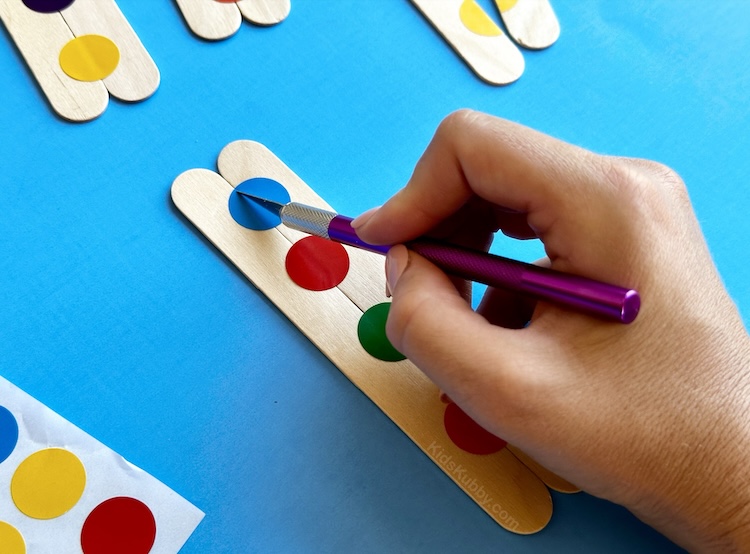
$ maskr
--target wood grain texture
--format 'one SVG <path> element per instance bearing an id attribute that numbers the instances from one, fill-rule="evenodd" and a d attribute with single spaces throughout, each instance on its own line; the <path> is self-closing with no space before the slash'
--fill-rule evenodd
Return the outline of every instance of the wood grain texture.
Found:
<path id="1" fill-rule="evenodd" d="M 490 84 L 503 85 L 516 81 L 523 73 L 525 66 L 522 54 L 508 37 L 501 33 L 495 36 L 484 36 L 469 30 L 462 21 L 459 14 L 464 0 L 410 0 L 479 77 Z"/>
<path id="2" fill-rule="evenodd" d="M 289 15 L 291 8 L 291 0 L 239 0 L 237 5 L 242 13 L 243 17 L 254 24 L 266 26 L 278 24 L 285 19 Z"/>
<path id="3" fill-rule="evenodd" d="M 216 2 L 215 0 L 175 0 L 188 26 L 193 33 L 203 39 L 213 41 L 226 39 L 237 32 L 242 22 L 242 15 L 236 4 Z"/>
<path id="4" fill-rule="evenodd" d="M 508 32 L 516 42 L 526 48 L 533 49 L 541 49 L 549 47 L 559 38 L 560 32 L 559 22 L 548 0 L 518 0 L 505 9 L 507 0 L 496 0 L 501 15 Z"/>
<path id="5" fill-rule="evenodd" d="M 77 0 L 67 8 L 60 12 L 68 25 L 76 36 L 95 34 L 105 36 L 114 42 L 120 50 L 120 61 L 114 72 L 103 80 L 106 87 L 111 95 L 121 100 L 131 102 L 145 100 L 157 90 L 160 80 L 159 70 L 114 0 Z"/>
<path id="6" fill-rule="evenodd" d="M 290 169 L 286 165 L 263 146 L 256 142 L 244 140 L 231 143 L 220 152 L 217 165 L 220 173 L 231 185 L 235 187 L 249 178 L 269 176 L 285 186 L 293 201 L 302 203 L 331 211 L 336 211 L 309 187 Z M 385 301 L 384 257 L 370 252 L 344 245 L 349 256 L 352 267 L 359 267 L 360 271 L 349 271 L 345 279 L 339 286 L 340 290 L 363 311 L 378 303 Z M 277 230 L 292 243 L 308 235 L 281 225 Z"/>
<path id="7" fill-rule="evenodd" d="M 60 51 L 74 36 L 60 13 L 43 14 L 28 9 L 21 0 L 0 0 L 0 17 L 5 25 L 54 111 L 62 117 L 71 121 L 82 122 L 94 119 L 104 112 L 109 102 L 109 95 L 106 88 L 102 82 L 82 82 L 71 78 L 62 69 L 59 62 Z"/>
<path id="8" fill-rule="evenodd" d="M 550 494 L 543 482 L 507 449 L 489 456 L 477 456 L 459 449 L 447 435 L 443 422 L 444 405 L 434 384 L 408 360 L 400 362 L 384 362 L 366 354 L 357 337 L 357 325 L 364 309 L 383 300 L 383 260 L 379 255 L 358 251 L 351 259 L 350 274 L 340 286 L 327 291 L 313 292 L 298 287 L 285 275 L 284 260 L 290 247 L 302 234 L 282 227 L 261 232 L 245 229 L 233 220 L 228 209 L 228 201 L 234 185 L 253 177 L 265 177 L 277 180 L 287 188 L 293 200 L 329 209 L 328 205 L 282 162 L 260 143 L 240 141 L 228 145 L 221 153 L 218 164 L 222 175 L 203 169 L 194 169 L 181 174 L 172 184 L 171 195 L 176 207 L 345 374 L 351 381 L 386 413 L 429 457 L 497 522 L 508 530 L 523 534 L 533 533 L 543 528 L 551 518 L 552 507 Z"/>

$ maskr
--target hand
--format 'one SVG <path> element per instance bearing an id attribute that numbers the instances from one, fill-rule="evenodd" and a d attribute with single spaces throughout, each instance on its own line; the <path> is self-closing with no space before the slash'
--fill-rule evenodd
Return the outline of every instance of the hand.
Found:
<path id="1" fill-rule="evenodd" d="M 496 290 L 488 290 L 476 314 L 467 302 L 465 292 L 428 261 L 398 245 L 390 250 L 385 269 L 393 299 L 387 329 L 390 341 L 482 426 L 521 448 L 541 463 L 592 494 L 619 503 L 687 549 L 750 552 L 750 339 L 716 272 L 682 181 L 673 171 L 655 162 L 597 155 L 504 120 L 464 110 L 444 119 L 406 186 L 380 208 L 369 212 L 354 221 L 359 237 L 375 244 L 402 243 L 425 234 L 486 250 L 496 229 L 515 237 L 542 239 L 551 268 L 638 290 L 642 299 L 641 313 L 633 324 L 610 323 Z"/>

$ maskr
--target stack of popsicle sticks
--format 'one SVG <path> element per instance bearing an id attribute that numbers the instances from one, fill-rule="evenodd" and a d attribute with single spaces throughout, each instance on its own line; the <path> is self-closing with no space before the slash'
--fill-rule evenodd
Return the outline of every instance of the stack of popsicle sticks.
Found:
<path id="1" fill-rule="evenodd" d="M 254 24 L 266 26 L 277 24 L 287 17 L 291 9 L 291 0 L 241 0 L 234 2 L 211 0 L 175 0 L 192 32 L 203 39 L 215 41 L 225 39 L 233 35 L 238 31 L 243 17 Z"/>
<path id="2" fill-rule="evenodd" d="M 234 221 L 228 209 L 228 201 L 234 187 L 250 178 L 264 177 L 276 180 L 288 190 L 292 200 L 331 210 L 329 206 L 280 160 L 261 144 L 249 141 L 238 141 L 228 145 L 220 154 L 218 162 L 219 174 L 205 169 L 189 169 L 174 181 L 171 191 L 173 201 L 180 211 L 344 373 L 347 377 L 388 415 L 428 456 L 499 524 L 509 530 L 523 534 L 536 532 L 546 525 L 552 513 L 551 496 L 544 482 L 559 490 L 577 490 L 569 484 L 542 468 L 538 476 L 508 448 L 487 456 L 471 454 L 458 448 L 448 436 L 443 423 L 444 404 L 435 385 L 409 361 L 387 362 L 372 357 L 361 347 L 357 335 L 357 326 L 363 311 L 384 300 L 383 257 L 346 246 L 351 265 L 348 275 L 338 287 L 318 292 L 306 290 L 294 284 L 286 274 L 284 260 L 292 244 L 305 235 L 282 226 L 264 231 L 246 229 Z"/>
<path id="3" fill-rule="evenodd" d="M 224 3 L 213 0 L 175 0 L 190 30 L 196 35 L 204 39 L 213 41 L 225 39 L 235 34 L 240 27 L 242 20 L 242 15 L 237 6 L 231 3 Z"/>
<path id="4" fill-rule="evenodd" d="M 75 36 L 82 36 L 88 34 L 97 34 L 105 36 L 112 40 L 120 50 L 120 61 L 114 72 L 102 80 L 111 95 L 120 100 L 130 102 L 141 101 L 151 96 L 157 89 L 160 83 L 160 72 L 137 35 L 117 5 L 114 0 L 75 0 L 70 6 L 61 12 L 63 17 Z"/>
<path id="5" fill-rule="evenodd" d="M 410 0 L 479 77 L 490 84 L 503 85 L 514 82 L 523 74 L 525 67 L 523 55 L 517 47 L 475 0 Z M 509 35 L 520 45 L 526 48 L 539 49 L 548 47 L 556 41 L 560 32 L 559 24 L 548 0 L 495 0 L 497 6 Z"/>
<path id="6" fill-rule="evenodd" d="M 40 13 L 25 6 L 22 0 L 1 0 L 0 5 L 0 17 L 5 25 L 55 112 L 64 118 L 73 121 L 88 121 L 102 115 L 108 104 L 109 94 L 121 100 L 130 102 L 143 100 L 152 95 L 159 86 L 160 78 L 158 69 L 136 34 L 120 10 L 114 0 L 76 0 L 62 12 Z M 60 52 L 66 44 L 75 38 L 88 34 L 104 35 L 116 44 L 120 54 L 119 62 L 114 72 L 101 81 L 85 82 L 74 79 L 65 73 L 59 63 Z"/>
<path id="7" fill-rule="evenodd" d="M 559 38 L 560 32 L 559 22 L 548 0 L 495 0 L 501 15 L 503 22 L 512 38 L 521 46 L 531 49 L 543 49 L 549 47 Z"/>
<path id="8" fill-rule="evenodd" d="M 222 177 L 233 187 L 251 178 L 278 175 L 272 178 L 282 184 L 293 196 L 294 201 L 328 210 L 334 211 L 326 202 L 285 165 L 268 151 L 259 150 L 256 143 L 249 141 L 238 141 L 229 145 L 221 151 L 217 162 L 217 166 Z M 370 307 L 384 300 L 385 280 L 383 269 L 383 258 L 363 250 L 345 246 L 352 267 L 362 268 L 360 271 L 350 271 L 344 281 L 339 285 L 339 289 L 364 312 Z M 292 244 L 308 235 L 282 225 L 274 229 Z M 267 155 L 258 156 L 256 152 L 262 153 Z"/>
<path id="9" fill-rule="evenodd" d="M 58 57 L 63 47 L 75 37 L 60 13 L 38 13 L 28 9 L 20 0 L 1 0 L 0 5 L 0 17 L 5 25 L 54 111 L 64 118 L 73 121 L 86 121 L 96 118 L 104 112 L 108 104 L 109 94 L 103 82 L 82 82 L 71 78 L 62 69 L 58 61 Z"/>
<path id="10" fill-rule="evenodd" d="M 257 25 L 273 25 L 281 22 L 287 17 L 291 9 L 291 0 L 239 0 L 237 4 L 244 18 Z"/>
<path id="11" fill-rule="evenodd" d="M 464 0 L 410 0 L 414 4 L 479 77 L 491 84 L 503 85 L 516 81 L 523 74 L 525 63 L 522 54 L 509 38 L 487 17 L 487 30 L 481 34 L 468 28 L 460 16 L 462 10 L 480 10 L 474 13 L 485 13 L 473 0 L 467 0 L 472 3 L 464 6 Z"/>

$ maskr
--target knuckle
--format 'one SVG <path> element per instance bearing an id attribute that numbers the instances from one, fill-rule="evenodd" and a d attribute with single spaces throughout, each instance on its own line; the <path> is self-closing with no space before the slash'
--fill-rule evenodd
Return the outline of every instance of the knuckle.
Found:
<path id="1" fill-rule="evenodd" d="M 479 112 L 466 108 L 461 108 L 451 113 L 443 119 L 438 128 L 438 135 L 447 134 L 451 135 L 458 131 L 472 126 L 482 116 Z"/>
<path id="2" fill-rule="evenodd" d="M 661 164 L 657 164 L 658 167 L 654 168 L 659 172 L 657 174 L 667 189 L 674 197 L 683 202 L 688 202 L 688 193 L 686 185 L 678 173 L 668 166 Z"/>
<path id="3" fill-rule="evenodd" d="M 626 195 L 633 194 L 640 198 L 646 197 L 652 199 L 662 195 L 676 200 L 680 202 L 687 200 L 687 189 L 685 183 L 676 171 L 668 166 L 659 162 L 643 159 L 609 158 L 610 162 L 607 168 L 606 173 L 609 182 L 619 192 Z"/>
<path id="4" fill-rule="evenodd" d="M 637 167 L 628 161 L 623 160 L 616 158 L 607 158 L 608 162 L 605 167 L 605 175 L 608 185 L 612 187 L 615 192 L 619 194 L 630 195 L 636 192 L 640 192 L 645 184 L 645 181 L 638 172 Z"/>
<path id="5" fill-rule="evenodd" d="M 672 168 L 664 164 L 653 161 L 648 161 L 646 166 L 654 179 L 670 192 L 676 196 L 680 197 L 685 196 L 687 192 L 685 184 L 679 174 Z"/>

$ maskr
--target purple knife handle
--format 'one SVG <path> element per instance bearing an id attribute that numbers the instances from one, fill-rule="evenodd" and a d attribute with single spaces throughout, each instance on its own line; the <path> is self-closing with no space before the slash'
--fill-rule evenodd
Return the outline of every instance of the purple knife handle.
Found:
<path id="1" fill-rule="evenodd" d="M 328 224 L 328 237 L 332 240 L 381 254 L 386 254 L 392 245 L 373 245 L 365 242 L 360 239 L 350 224 L 352 218 L 340 215 L 336 215 Z"/>
<path id="2" fill-rule="evenodd" d="M 550 302 L 607 319 L 625 323 L 633 322 L 640 308 L 640 297 L 636 291 L 578 276 L 567 274 L 483 252 L 468 249 L 452 245 L 420 239 L 408 243 L 407 247 L 423 256 L 449 274 L 490 286 L 527 294 L 541 300 Z M 337 215 L 329 224 L 329 237 L 333 240 L 380 253 L 386 253 L 390 247 L 371 245 L 360 240 L 349 224 L 352 219 Z"/>
<path id="3" fill-rule="evenodd" d="M 576 310 L 624 323 L 630 323 L 636 318 L 640 305 L 640 298 L 636 291 L 576 276 L 486 253 L 440 243 L 423 240 L 418 240 L 407 244 L 408 248 L 422 255 L 447 273 L 491 286 L 528 294 L 538 299 L 569 307 Z"/>

